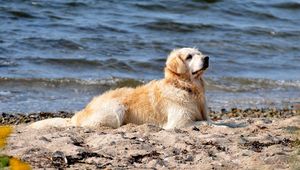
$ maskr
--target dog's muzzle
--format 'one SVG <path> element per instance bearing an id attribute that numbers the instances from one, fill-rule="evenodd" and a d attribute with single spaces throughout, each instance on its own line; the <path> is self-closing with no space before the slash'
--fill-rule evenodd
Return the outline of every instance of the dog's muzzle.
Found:
<path id="1" fill-rule="evenodd" d="M 207 55 L 203 60 L 203 65 L 201 69 L 196 71 L 192 72 L 193 75 L 197 74 L 205 70 L 209 67 L 209 58 Z"/>

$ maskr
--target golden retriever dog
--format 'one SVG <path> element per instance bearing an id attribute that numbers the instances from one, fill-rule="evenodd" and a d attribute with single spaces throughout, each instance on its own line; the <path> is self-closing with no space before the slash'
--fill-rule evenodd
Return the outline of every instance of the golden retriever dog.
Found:
<path id="1" fill-rule="evenodd" d="M 178 128 L 200 124 L 204 121 L 210 121 L 207 111 L 203 75 L 209 64 L 209 57 L 203 54 L 195 48 L 182 48 L 173 50 L 169 55 L 167 59 L 164 71 L 165 75 L 164 79 L 158 80 L 154 80 L 144 85 L 134 88 L 129 88 L 125 87 L 109 91 L 95 98 L 81 111 L 75 114 L 72 118 L 68 119 L 58 118 L 48 119 L 33 123 L 31 127 L 38 129 L 47 126 L 56 126 L 60 127 L 67 126 L 76 126 L 89 127 L 108 126 L 113 128 L 117 128 L 128 123 L 141 124 L 148 123 L 155 124 L 166 129 Z"/>

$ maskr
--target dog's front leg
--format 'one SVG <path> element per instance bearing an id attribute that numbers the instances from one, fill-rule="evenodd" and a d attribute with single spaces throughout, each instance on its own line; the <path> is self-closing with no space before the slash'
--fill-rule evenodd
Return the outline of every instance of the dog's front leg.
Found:
<path id="1" fill-rule="evenodd" d="M 191 124 L 193 121 L 190 117 L 191 114 L 186 110 L 176 105 L 174 106 L 170 106 L 167 111 L 167 113 L 168 117 L 167 122 L 163 127 L 164 129 L 168 129 L 181 128 L 186 127 L 186 126 Z"/>

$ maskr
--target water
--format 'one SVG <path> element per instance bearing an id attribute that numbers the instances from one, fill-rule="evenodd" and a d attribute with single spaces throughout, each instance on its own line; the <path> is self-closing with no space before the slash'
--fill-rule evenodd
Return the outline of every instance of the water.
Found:
<path id="1" fill-rule="evenodd" d="M 206 75 L 208 86 L 207 96 L 210 107 L 215 110 L 222 108 L 239 107 L 285 107 L 300 101 L 300 1 L 292 0 L 277 0 L 271 1 L 255 0 L 230 0 L 165 1 L 151 0 L 143 1 L 135 0 L 120 1 L 114 0 L 105 1 L 89 0 L 66 1 L 56 0 L 49 1 L 39 0 L 35 1 L 25 0 L 0 0 L 0 112 L 24 112 L 51 111 L 75 111 L 83 108 L 92 97 L 106 90 L 127 85 L 132 86 L 163 77 L 163 69 L 166 56 L 173 48 L 184 47 L 196 47 L 210 56 L 211 62 Z"/>

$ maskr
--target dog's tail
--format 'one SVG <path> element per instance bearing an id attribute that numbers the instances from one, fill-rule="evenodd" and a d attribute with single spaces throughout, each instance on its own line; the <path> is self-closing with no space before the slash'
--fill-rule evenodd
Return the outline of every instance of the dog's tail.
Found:
<path id="1" fill-rule="evenodd" d="M 73 126 L 73 123 L 71 122 L 71 118 L 49 118 L 51 119 L 47 119 L 35 122 L 28 126 L 31 128 L 37 129 L 41 129 L 47 127 L 64 127 Z"/>

